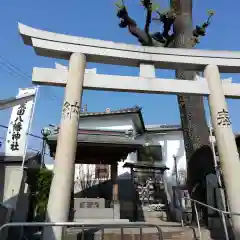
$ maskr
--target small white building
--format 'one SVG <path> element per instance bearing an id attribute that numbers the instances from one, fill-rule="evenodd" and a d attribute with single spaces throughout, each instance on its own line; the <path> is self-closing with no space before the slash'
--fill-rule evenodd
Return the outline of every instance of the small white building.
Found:
<path id="1" fill-rule="evenodd" d="M 178 170 L 184 170 L 181 172 L 186 172 L 186 161 L 183 137 L 181 129 L 179 125 L 145 125 L 140 108 L 138 107 L 116 110 L 107 109 L 103 112 L 81 112 L 79 128 L 80 134 L 89 133 L 87 134 L 101 135 L 106 132 L 111 135 L 125 134 L 134 139 L 143 141 L 147 144 L 156 145 L 160 145 L 162 150 L 162 156 L 159 156 L 159 161 L 155 162 L 161 166 L 165 165 L 170 169 L 165 172 L 165 176 L 166 176 L 170 185 L 175 185 L 175 164 L 173 156 L 176 156 L 177 166 Z M 96 165 L 76 164 L 75 171 L 75 182 L 80 178 L 82 179 L 91 172 L 92 178 L 96 178 Z M 138 152 L 134 152 L 129 154 L 126 159 L 118 164 L 118 176 L 130 176 L 130 169 L 122 167 L 127 162 L 137 162 L 138 158 Z M 79 187 L 75 186 L 75 191 L 79 191 Z M 51 169 L 54 167 L 49 165 L 46 167 Z M 108 177 L 110 177 L 110 171 L 107 171 Z"/>

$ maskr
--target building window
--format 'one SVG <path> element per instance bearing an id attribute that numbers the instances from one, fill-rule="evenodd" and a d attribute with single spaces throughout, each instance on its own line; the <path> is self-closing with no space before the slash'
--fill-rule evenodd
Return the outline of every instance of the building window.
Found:
<path id="1" fill-rule="evenodd" d="M 145 146 L 139 149 L 137 153 L 138 161 L 143 162 L 155 163 L 156 162 L 162 162 L 163 158 L 162 153 L 162 149 L 161 145 L 151 145 L 149 146 Z"/>

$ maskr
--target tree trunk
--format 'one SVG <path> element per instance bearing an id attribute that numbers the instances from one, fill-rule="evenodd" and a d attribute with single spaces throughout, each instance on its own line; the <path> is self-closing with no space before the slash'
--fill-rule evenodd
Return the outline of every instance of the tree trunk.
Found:
<path id="1" fill-rule="evenodd" d="M 212 171 L 213 163 L 213 159 L 211 153 L 211 149 L 206 145 L 209 145 L 209 131 L 205 115 L 203 100 L 202 96 L 189 96 L 180 95 L 182 96 L 177 96 L 183 132 L 187 164 L 187 178 L 189 193 L 191 194 L 193 188 L 199 181 L 202 182 L 207 174 Z M 192 0 L 171 0 L 171 7 L 177 13 L 173 28 L 174 34 L 174 40 L 173 47 L 180 48 L 192 48 L 192 28 L 193 30 L 192 21 Z M 182 69 L 176 69 L 176 78 L 190 80 L 194 80 L 196 73 L 191 71 L 185 71 Z M 196 199 L 200 201 L 206 202 L 206 199 Z M 198 188 L 195 192 L 199 192 L 202 188 Z M 193 214 L 193 221 L 195 221 L 195 214 Z"/>
<path id="2" fill-rule="evenodd" d="M 203 102 L 203 97 L 199 96 L 186 96 L 182 95 L 178 97 L 178 101 L 184 137 L 185 148 L 187 161 L 189 161 L 193 153 L 202 146 L 209 144 L 209 132 L 208 127 L 206 122 L 205 113 Z M 174 40 L 173 47 L 180 48 L 192 48 L 192 40 L 191 42 L 192 34 L 192 0 L 171 0 L 171 7 L 177 14 L 176 19 L 174 23 L 174 33 L 175 35 Z M 176 70 L 176 78 L 190 80 L 194 80 L 196 73 L 191 71 L 184 71 L 181 69 Z"/>

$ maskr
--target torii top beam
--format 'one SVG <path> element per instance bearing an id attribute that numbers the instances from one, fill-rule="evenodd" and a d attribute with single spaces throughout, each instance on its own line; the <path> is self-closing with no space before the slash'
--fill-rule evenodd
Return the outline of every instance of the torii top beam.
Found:
<path id="1" fill-rule="evenodd" d="M 88 62 L 133 66 L 139 66 L 140 63 L 146 63 L 153 64 L 156 68 L 175 69 L 181 67 L 181 69 L 202 71 L 206 65 L 211 64 L 218 65 L 220 72 L 231 73 L 240 73 L 240 52 L 220 51 L 200 50 L 192 49 L 162 48 L 146 47 L 112 42 L 80 37 L 72 36 L 39 30 L 19 23 L 18 25 L 20 33 L 24 41 L 24 43 L 33 47 L 38 55 L 66 59 L 68 60 L 72 52 L 80 52 L 86 55 Z"/>

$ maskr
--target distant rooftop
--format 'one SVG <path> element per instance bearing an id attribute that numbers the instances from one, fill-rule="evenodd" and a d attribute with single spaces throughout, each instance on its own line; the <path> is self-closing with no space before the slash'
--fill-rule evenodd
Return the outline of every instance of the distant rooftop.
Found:
<path id="1" fill-rule="evenodd" d="M 125 114 L 134 113 L 138 113 L 143 126 L 145 126 L 145 130 L 149 132 L 160 131 L 180 131 L 182 130 L 181 125 L 169 125 L 165 124 L 155 125 L 145 125 L 143 119 L 141 111 L 143 109 L 137 106 L 136 106 L 131 108 L 126 108 L 115 110 L 112 111 L 112 110 L 108 108 L 103 112 L 81 112 L 80 115 L 81 119 L 82 117 L 86 117 L 102 116 L 111 115 Z"/>
<path id="2" fill-rule="evenodd" d="M 92 112 L 84 111 L 80 113 L 80 118 L 94 117 L 109 116 L 121 115 L 130 114 L 136 114 L 137 123 L 138 121 L 139 123 L 139 129 L 140 127 L 141 131 L 145 131 L 145 126 L 141 110 L 141 108 L 137 106 L 130 108 L 124 108 L 116 110 L 111 110 L 110 108 L 106 108 L 105 111 L 101 112 Z M 57 130 L 58 128 L 58 126 L 53 125 L 49 125 L 52 127 L 56 127 Z"/>
<path id="3" fill-rule="evenodd" d="M 109 108 L 108 107 L 105 111 L 101 112 L 81 112 L 80 115 L 81 118 L 84 117 L 98 116 L 107 115 L 116 115 L 120 114 L 135 113 L 141 113 L 141 108 L 137 106 L 136 106 L 132 108 L 125 108 L 116 110 L 112 110 Z"/>
<path id="4" fill-rule="evenodd" d="M 146 125 L 145 127 L 147 132 L 162 131 L 180 131 L 182 130 L 181 125 L 170 125 L 164 124 L 162 125 Z"/>
<path id="5" fill-rule="evenodd" d="M 24 164 L 24 166 L 28 168 L 38 168 L 40 167 L 41 159 L 41 154 L 38 152 L 39 153 L 28 151 L 27 150 L 25 159 Z M 18 164 L 16 165 L 21 165 L 23 160 L 23 156 L 9 156 L 4 153 L 6 152 L 0 152 L 0 166 L 1 164 L 8 165 L 13 165 Z"/>

